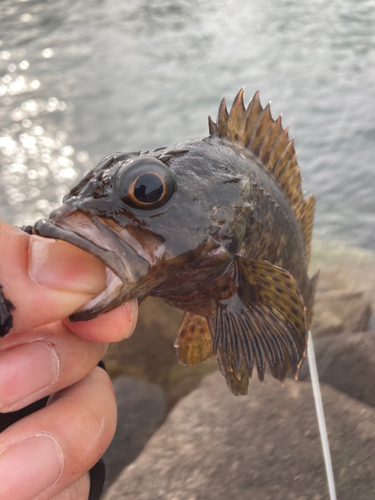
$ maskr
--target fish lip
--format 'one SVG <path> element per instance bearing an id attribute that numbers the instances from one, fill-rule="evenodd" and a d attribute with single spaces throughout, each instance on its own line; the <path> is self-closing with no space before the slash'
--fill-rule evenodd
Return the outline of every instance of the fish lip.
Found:
<path id="1" fill-rule="evenodd" d="M 122 280 L 125 285 L 136 281 L 149 272 L 150 266 L 149 262 L 137 253 L 131 246 L 120 240 L 112 230 L 100 220 L 95 217 L 89 217 L 80 211 L 65 210 L 55 215 L 51 215 L 55 218 L 39 220 L 35 225 L 33 232 L 40 236 L 66 241 L 93 255 L 118 276 Z M 97 236 L 98 231 L 104 231 L 108 239 L 103 241 L 103 247 L 91 241 L 87 235 L 83 234 L 83 231 L 68 219 L 63 216 L 68 216 L 74 213 L 83 216 L 85 220 L 93 231 L 93 236 Z"/>
<path id="2" fill-rule="evenodd" d="M 40 236 L 65 241 L 72 244 L 96 257 L 99 260 L 107 267 L 111 269 L 120 279 L 118 268 L 111 260 L 109 263 L 108 255 L 106 255 L 107 251 L 101 248 L 84 237 L 80 235 L 73 230 L 63 228 L 54 221 L 49 219 L 40 219 L 34 226 L 33 233 Z"/>
<path id="3" fill-rule="evenodd" d="M 41 219 L 35 223 L 33 230 L 33 234 L 44 237 L 65 241 L 74 245 L 81 249 L 90 253 L 104 263 L 104 258 L 102 250 L 96 245 L 74 232 L 59 227 L 54 221 L 47 219 Z"/>
<path id="4" fill-rule="evenodd" d="M 94 217 L 89 217 L 81 211 L 77 212 L 87 226 L 82 232 L 88 229 L 88 233 L 92 230 L 93 239 L 98 238 L 98 231 L 105 229 L 108 239 L 103 239 L 106 249 L 89 240 L 88 235 L 80 234 L 80 225 L 75 226 L 68 216 L 76 212 L 70 207 L 63 207 L 61 211 L 57 211 L 51 215 L 52 219 L 42 219 L 35 224 L 33 232 L 37 235 L 64 241 L 72 244 L 94 256 L 106 266 L 106 286 L 105 290 L 88 302 L 81 308 L 69 317 L 71 321 L 89 320 L 104 312 L 111 310 L 128 300 L 142 296 L 142 289 L 139 290 L 138 283 L 149 271 L 150 267 L 149 263 L 127 244 L 119 240 L 110 228 Z"/>

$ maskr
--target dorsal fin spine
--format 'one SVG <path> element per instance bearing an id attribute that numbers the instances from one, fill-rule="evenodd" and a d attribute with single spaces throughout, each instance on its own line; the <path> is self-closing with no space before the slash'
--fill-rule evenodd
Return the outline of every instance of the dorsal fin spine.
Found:
<path id="1" fill-rule="evenodd" d="M 240 124 L 243 120 L 244 112 L 245 114 L 245 109 L 243 101 L 243 89 L 240 89 L 235 98 L 230 112 L 228 120 L 228 133 L 232 142 L 237 141 L 238 137 Z"/>
<path id="2" fill-rule="evenodd" d="M 311 250 L 311 244 L 313 224 L 314 217 L 315 199 L 315 195 L 310 195 L 304 200 L 300 222 L 303 229 L 304 238 L 305 246 L 306 262 L 308 266 L 310 260 Z"/>
<path id="3" fill-rule="evenodd" d="M 290 176 L 286 183 L 285 188 L 288 198 L 291 199 L 292 206 L 295 207 L 295 213 L 297 213 L 297 206 L 300 204 L 298 203 L 303 201 L 303 198 L 301 188 L 301 182 L 300 169 L 296 162 L 297 167 L 292 171 Z"/>
<path id="4" fill-rule="evenodd" d="M 268 169 L 272 171 L 273 172 L 280 157 L 282 153 L 287 145 L 288 141 L 288 127 L 285 128 L 285 129 L 276 141 L 274 146 L 271 151 L 267 165 Z"/>
<path id="5" fill-rule="evenodd" d="M 250 139 L 249 146 L 254 153 L 258 156 L 263 142 L 267 132 L 272 126 L 274 122 L 271 115 L 270 108 L 270 102 L 259 116 L 258 120 L 255 125 Z"/>
<path id="6" fill-rule="evenodd" d="M 296 171 L 298 168 L 297 158 L 297 154 L 295 151 L 293 155 L 287 162 L 285 167 L 282 172 L 280 176 L 280 183 L 283 188 L 285 188 L 286 193 L 288 198 L 291 201 L 290 197 L 287 192 L 287 185 L 291 177 Z"/>
<path id="7" fill-rule="evenodd" d="M 250 102 L 244 116 L 243 122 L 240 127 L 239 133 L 239 137 L 243 146 L 243 147 L 247 148 L 250 141 L 251 134 L 257 120 L 262 109 L 259 98 L 259 91 L 257 91 Z"/>
<path id="8" fill-rule="evenodd" d="M 304 241 L 306 261 L 307 266 L 310 258 L 315 197 L 311 195 L 304 200 L 301 188 L 301 177 L 293 140 L 288 137 L 289 128 L 282 129 L 281 121 L 281 115 L 274 121 L 271 115 L 269 102 L 264 109 L 260 103 L 258 90 L 255 94 L 246 109 L 243 102 L 243 87 L 236 95 L 230 112 L 227 111 L 225 97 L 222 100 L 219 108 L 216 125 L 209 116 L 209 130 L 211 134 L 232 142 L 249 151 L 260 160 L 275 178 L 289 203 L 301 228 Z"/>
<path id="9" fill-rule="evenodd" d="M 214 135 L 215 134 L 217 129 L 216 130 L 216 125 L 213 121 L 210 115 L 208 118 L 209 131 L 210 135 Z"/>
<path id="10" fill-rule="evenodd" d="M 292 139 L 288 141 L 286 146 L 275 166 L 273 171 L 276 178 L 281 183 L 284 172 L 288 163 L 292 158 L 294 153 L 294 143 L 293 139 Z"/>
<path id="11" fill-rule="evenodd" d="M 266 165 L 267 165 L 271 151 L 278 137 L 279 138 L 283 131 L 281 124 L 281 114 L 275 122 L 274 122 L 272 126 L 267 133 L 261 147 L 259 154 L 259 159 Z"/>
<path id="12" fill-rule="evenodd" d="M 228 122 L 228 116 L 229 118 L 228 112 L 226 106 L 226 101 L 224 96 L 223 98 L 218 111 L 217 122 L 217 129 L 219 137 L 225 137 L 227 134 L 228 126 L 227 128 Z"/>

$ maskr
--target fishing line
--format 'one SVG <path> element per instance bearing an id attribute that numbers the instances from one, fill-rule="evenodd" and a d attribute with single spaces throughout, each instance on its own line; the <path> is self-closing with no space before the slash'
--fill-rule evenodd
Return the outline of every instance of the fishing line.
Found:
<path id="1" fill-rule="evenodd" d="M 330 500 L 337 500 L 335 486 L 333 471 L 326 426 L 323 407 L 316 362 L 316 360 L 311 331 L 308 331 L 308 343 L 307 348 L 308 360 L 316 409 L 319 428 L 323 451 L 330 496 Z"/>

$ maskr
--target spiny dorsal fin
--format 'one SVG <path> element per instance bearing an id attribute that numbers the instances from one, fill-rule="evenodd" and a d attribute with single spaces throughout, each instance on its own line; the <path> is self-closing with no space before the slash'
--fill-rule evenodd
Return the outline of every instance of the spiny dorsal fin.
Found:
<path id="1" fill-rule="evenodd" d="M 315 195 L 310 195 L 304 200 L 303 205 L 301 217 L 299 220 L 303 231 L 305 247 L 306 260 L 307 266 L 310 260 L 311 250 L 311 244 L 313 225 L 314 217 L 315 199 Z"/>
<path id="2" fill-rule="evenodd" d="M 304 201 L 301 186 L 300 168 L 297 162 L 297 153 L 295 152 L 293 139 L 289 139 L 288 128 L 283 129 L 281 123 L 281 115 L 276 121 L 272 119 L 269 103 L 264 109 L 260 103 L 258 90 L 255 94 L 246 109 L 243 102 L 243 93 L 245 89 L 241 88 L 235 98 L 231 110 L 227 111 L 225 97 L 222 100 L 219 108 L 216 125 L 209 116 L 209 129 L 210 135 L 215 135 L 226 140 L 230 141 L 251 152 L 265 165 L 275 178 L 294 212 L 299 223 L 304 237 L 305 251 L 307 266 L 310 258 L 315 199 L 312 195 Z"/>

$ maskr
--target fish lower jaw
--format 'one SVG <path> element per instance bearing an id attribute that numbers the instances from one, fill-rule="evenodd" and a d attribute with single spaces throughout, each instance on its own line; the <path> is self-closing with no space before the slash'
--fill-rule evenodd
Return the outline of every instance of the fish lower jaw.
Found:
<path id="1" fill-rule="evenodd" d="M 145 260 L 140 258 L 130 247 L 127 255 L 120 255 L 120 249 L 113 249 L 107 245 L 103 247 L 103 241 L 99 240 L 96 228 L 91 231 L 93 225 L 87 225 L 83 231 L 81 226 L 76 227 L 70 224 L 66 221 L 39 220 L 34 227 L 34 233 L 44 237 L 52 238 L 65 241 L 74 245 L 91 254 L 99 260 L 105 265 L 106 279 L 106 286 L 105 290 L 92 299 L 69 317 L 72 322 L 93 319 L 102 313 L 113 309 L 124 302 L 133 298 L 134 290 L 136 284 L 139 278 L 135 273 L 136 265 L 140 260 L 140 264 L 138 267 L 140 276 L 149 270 L 149 264 Z"/>
<path id="2" fill-rule="evenodd" d="M 98 316 L 101 313 L 112 309 L 118 306 L 123 300 L 119 298 L 123 296 L 124 289 L 126 286 L 120 278 L 110 269 L 106 266 L 106 289 L 85 304 L 68 318 L 73 322 L 77 321 L 88 320 Z"/>

